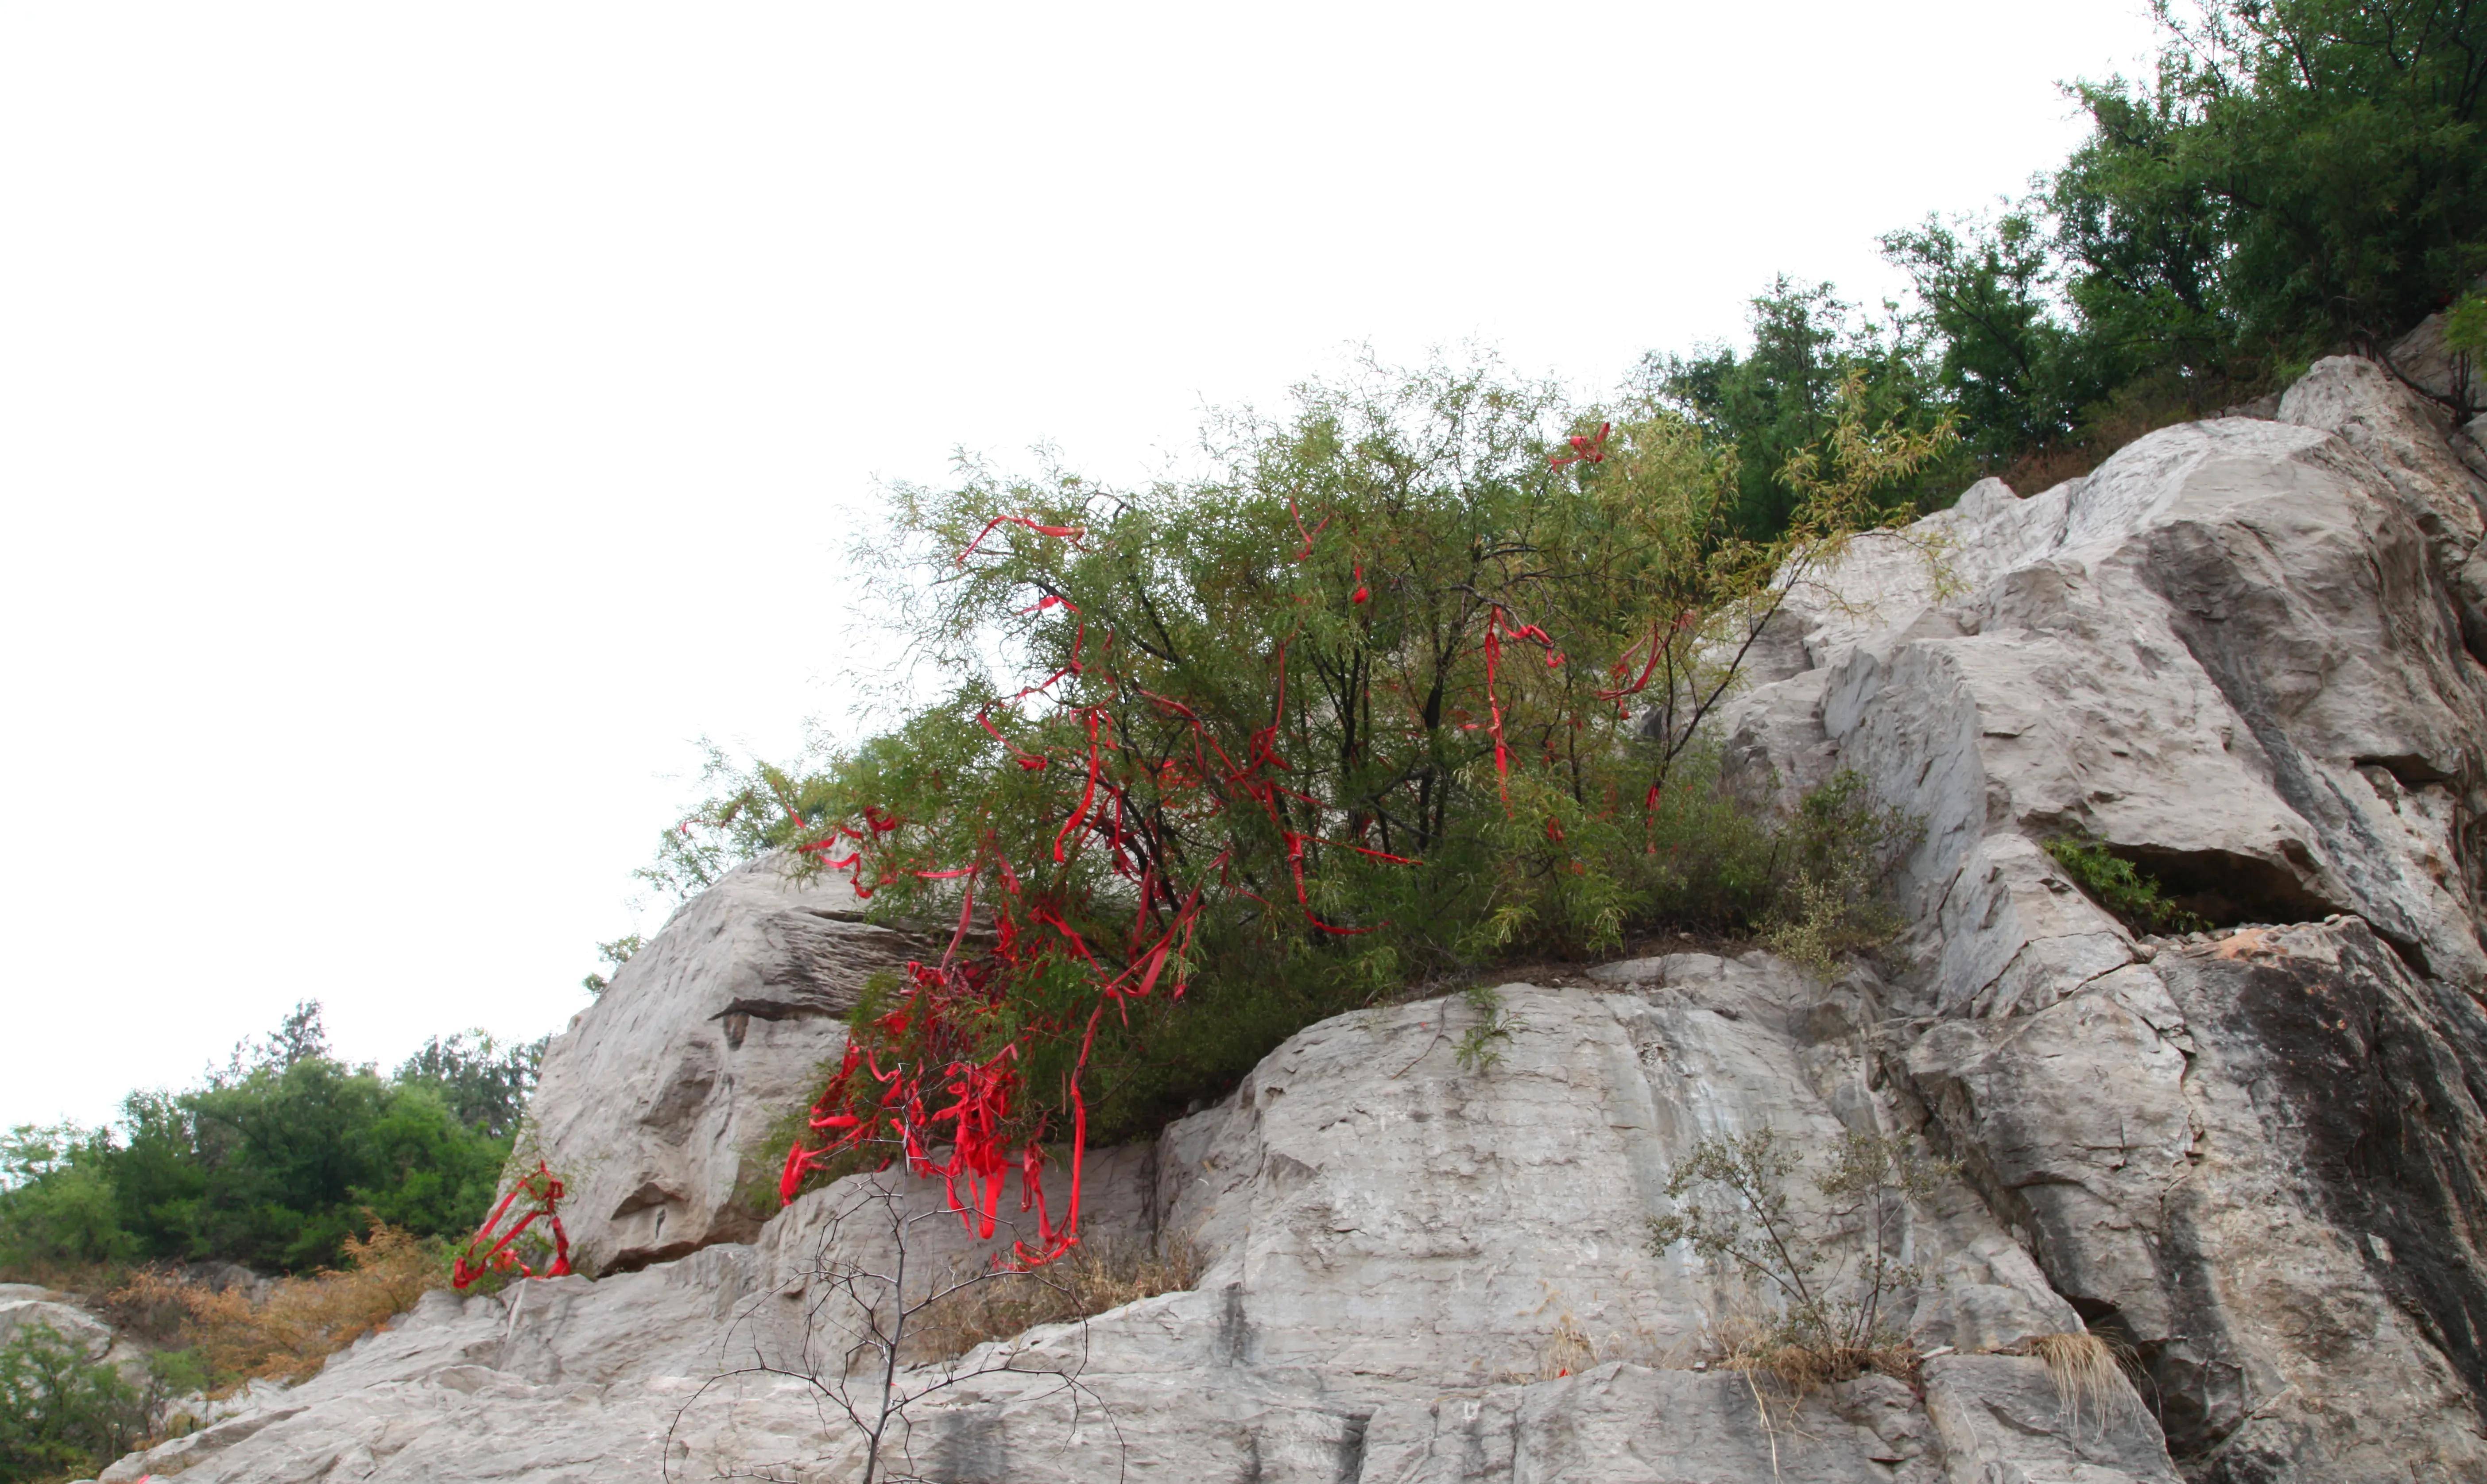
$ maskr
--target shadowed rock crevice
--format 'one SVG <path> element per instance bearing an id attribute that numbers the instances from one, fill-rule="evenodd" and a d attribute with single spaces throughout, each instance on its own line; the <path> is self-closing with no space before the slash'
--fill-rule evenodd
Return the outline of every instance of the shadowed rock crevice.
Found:
<path id="1" fill-rule="evenodd" d="M 2158 882 L 2167 901 L 2219 928 L 2247 924 L 2278 924 L 2318 921 L 2349 910 L 2349 905 L 2329 901 L 2308 887 L 2306 877 L 2265 858 L 2224 851 L 2178 851 L 2144 845 L 2110 846 L 2109 852 Z"/>

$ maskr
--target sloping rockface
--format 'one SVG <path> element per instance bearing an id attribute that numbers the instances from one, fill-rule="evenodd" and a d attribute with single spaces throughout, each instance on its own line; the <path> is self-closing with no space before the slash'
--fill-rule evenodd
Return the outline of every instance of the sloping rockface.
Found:
<path id="1" fill-rule="evenodd" d="M 564 1221 L 581 1271 L 610 1273 L 684 1255 L 715 1242 L 751 1240 L 774 1203 L 775 1173 L 753 1160 L 776 1123 L 819 1092 L 820 1064 L 843 1052 L 846 1018 L 871 972 L 921 955 L 925 945 L 909 934 L 869 922 L 847 881 L 827 872 L 796 880 L 772 857 L 742 866 L 679 910 L 650 943 L 618 969 L 609 987 L 547 1050 L 521 1150 L 522 1160 L 545 1159 L 568 1184 Z"/>
<path id="2" fill-rule="evenodd" d="M 1455 998 L 1346 1017 L 1307 1029 L 1268 1059 L 1227 1104 L 1178 1123 L 1153 1147 L 1102 1160 L 1092 1243 L 1180 1230 L 1207 1258 L 1199 1284 L 971 1356 L 992 1369 L 917 1409 L 905 1449 L 911 1470 L 929 1479 L 1268 1481 L 1738 1480 L 1793 1479 L 1933 1482 L 1992 1465 L 2034 1478 L 2172 1481 L 2157 1431 L 2131 1398 L 2120 1416 L 2074 1422 L 2036 1360 L 2000 1353 L 2081 1323 L 1970 1188 L 1954 1181 L 1911 1218 L 1914 1254 L 1936 1281 L 1902 1304 L 1919 1341 L 1956 1352 L 1928 1363 L 1922 1389 L 1876 1375 L 1826 1389 L 1773 1431 L 1762 1428 L 1745 1381 L 1706 1367 L 1714 1327 L 1743 1299 L 1681 1251 L 1650 1253 L 1645 1231 L 1671 1165 L 1702 1134 L 1768 1124 L 1813 1144 L 1895 1109 L 1871 1088 L 1867 1043 L 1815 984 L 1760 954 L 1737 962 L 1690 955 L 1607 966 L 1591 987 L 1505 990 L 1517 1028 L 1497 1068 L 1462 1070 L 1452 1049 L 1472 1009 Z M 200 1480 L 704 1477 L 740 1471 L 814 1481 L 856 1476 L 856 1444 L 796 1374 L 830 1372 L 838 1291 L 816 1277 L 823 1255 L 885 1259 L 884 1234 L 838 1224 L 868 1177 L 807 1195 L 749 1246 L 722 1245 L 630 1274 L 521 1283 L 501 1297 L 433 1296 L 394 1330 L 369 1338 L 274 1407 L 116 1466 L 108 1480 L 182 1470 Z M 968 1246 L 945 1216 L 911 1260 L 933 1264 Z"/>
<path id="3" fill-rule="evenodd" d="M 1929 823 L 1901 884 L 1912 923 L 1891 971 L 1823 984 L 1767 957 L 1679 956 L 1599 966 L 1582 985 L 1505 988 L 1516 1027 L 1497 1067 L 1464 1070 L 1451 1051 L 1472 1010 L 1456 998 L 1344 1016 L 1293 1037 L 1226 1100 L 1091 1166 L 1090 1241 L 1193 1240 L 1206 1264 L 1197 1285 L 970 1353 L 967 1375 L 911 1409 L 902 1463 L 925 1479 L 1490 1484 L 1528 1481 L 2487 1481 L 2487 1024 L 2478 903 L 2487 713 L 2477 449 L 2437 408 L 2361 361 L 2331 360 L 2286 394 L 2276 420 L 2225 419 L 2153 434 L 2084 479 L 2025 499 L 1990 481 L 1901 537 L 1870 540 L 1791 600 L 1751 686 L 1720 720 L 1736 787 L 1780 801 L 1844 768 Z M 753 1144 L 836 1046 L 836 988 L 910 948 L 760 866 L 689 907 L 552 1050 L 536 1110 L 538 1143 L 573 1181 L 581 1244 L 611 1276 L 523 1283 L 494 1298 L 437 1296 L 299 1388 L 108 1472 L 238 1480 L 858 1476 L 858 1443 L 814 1385 L 842 1371 L 831 1334 L 856 1312 L 824 1267 L 894 1256 L 862 1178 L 809 1195 L 764 1224 L 731 1199 Z M 1724 1276 L 1645 1242 L 1670 1171 L 1701 1136 L 1768 1125 L 1816 1148 L 1844 1129 L 1918 1133 L 1961 1170 L 1909 1214 L 1911 1254 L 1927 1275 L 1898 1315 L 1930 1358 L 1915 1385 L 1875 1375 L 1826 1388 L 1767 1428 L 1744 1381 L 1713 1368 L 1719 1332 L 1753 1302 Z M 2084 896 L 2041 845 L 2082 833 L 2160 873 L 2215 932 L 2139 939 Z M 2027 1352 L 2036 1338 L 2089 1328 L 2132 1348 L 2141 1379 L 2074 1412 Z M 916 1188 L 918 1274 L 979 1251 Z M 831 937 L 799 955 L 781 945 L 790 927 Z"/>
<path id="4" fill-rule="evenodd" d="M 2024 500 L 1991 481 L 1906 534 L 1862 545 L 1821 593 L 1798 593 L 1774 657 L 1783 677 L 1742 697 L 1726 722 L 1746 788 L 1785 794 L 1846 767 L 1930 825 L 1904 882 L 1914 922 L 1877 1033 L 1884 1075 L 1915 1101 L 2084 1320 L 2137 1347 L 2178 1461 L 2206 1479 L 2487 1478 L 2476 1317 L 2484 1048 L 2478 899 L 2487 674 L 2464 640 L 2481 626 L 2463 574 L 2476 570 L 2481 526 L 2477 453 L 2441 411 L 2361 360 L 2321 361 L 2281 401 L 2277 421 L 2226 419 L 2152 434 L 2083 479 Z M 2215 923 L 2280 925 L 2181 945 L 2138 942 L 2060 872 L 2040 842 L 2082 833 L 2152 869 Z"/>

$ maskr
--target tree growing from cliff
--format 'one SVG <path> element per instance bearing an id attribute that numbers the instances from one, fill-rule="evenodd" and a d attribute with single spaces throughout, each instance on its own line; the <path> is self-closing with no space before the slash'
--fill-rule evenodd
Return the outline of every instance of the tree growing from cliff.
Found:
<path id="1" fill-rule="evenodd" d="M 847 1052 L 786 1162 L 782 1194 L 866 1150 L 889 1151 L 990 1235 L 1010 1182 L 1037 1235 L 1016 1260 L 1041 1263 L 1074 1246 L 1093 1090 L 1125 1127 L 1147 1122 L 1153 1089 L 1203 1081 L 1188 1023 L 1217 1026 L 1248 1059 L 1309 1020 L 1464 962 L 1519 949 L 1577 953 L 1611 947 L 1662 899 L 1708 900 L 1722 920 L 1750 917 L 1770 882 L 1732 848 L 1756 830 L 1706 787 L 1697 742 L 1789 588 L 1863 527 L 1899 518 L 1883 493 L 1942 450 L 1946 434 L 1872 425 L 1854 377 L 1822 441 L 1787 459 L 1781 475 L 1801 501 L 1783 536 L 1756 542 L 1733 526 L 1736 457 L 1654 403 L 1578 407 L 1547 385 L 1439 367 L 1300 390 L 1293 416 L 1219 424 L 1220 474 L 1195 483 L 1109 491 L 1067 473 L 1009 482 L 973 467 L 952 488 L 898 490 L 888 535 L 864 554 L 877 571 L 913 564 L 926 580 L 897 593 L 896 615 L 915 659 L 951 678 L 951 692 L 796 791 L 771 783 L 739 817 L 778 809 L 799 855 L 847 877 L 883 911 L 954 921 L 950 949 L 865 1003 Z M 1057 1162 L 1068 1178 L 1051 1207 L 1042 1177 Z"/>
<path id="2" fill-rule="evenodd" d="M 1658 1256 L 1678 1246 L 1756 1288 L 1775 1318 L 1735 1345 L 1729 1359 L 1743 1369 L 1772 1369 L 1797 1385 L 1840 1379 L 1889 1362 L 1897 1337 L 1889 1305 L 1914 1290 L 1921 1275 L 1905 1258 L 1910 1202 L 1928 1196 L 1945 1166 L 1916 1154 L 1905 1138 L 1854 1133 L 1843 1134 L 1822 1168 L 1808 1176 L 1812 1196 L 1804 1198 L 1790 1183 L 1804 1167 L 1798 1150 L 1767 1125 L 1743 1134 L 1700 1139 L 1675 1167 L 1665 1189 L 1674 1210 L 1650 1221 L 1649 1248 Z"/>

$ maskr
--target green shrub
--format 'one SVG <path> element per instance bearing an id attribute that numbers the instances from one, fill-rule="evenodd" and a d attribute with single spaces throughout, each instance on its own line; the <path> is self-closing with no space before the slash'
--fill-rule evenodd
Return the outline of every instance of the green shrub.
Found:
<path id="1" fill-rule="evenodd" d="M 885 589 L 908 654 L 951 678 L 950 692 L 815 770 L 713 768 L 724 790 L 672 834 L 657 874 L 678 885 L 709 881 L 756 851 L 781 848 L 852 877 L 884 919 L 955 920 L 965 906 L 992 915 L 998 938 L 864 1004 L 852 1039 L 882 1072 L 831 1078 L 841 1134 L 798 1145 L 825 1160 L 885 1118 L 890 1095 L 979 1099 L 971 1126 L 1016 1162 L 1028 1142 L 1136 1135 L 1226 1088 L 1287 1036 L 1319 1020 L 1502 959 L 1603 955 L 1660 926 L 1744 934 L 1771 925 L 1820 965 L 1887 935 L 1870 901 L 1907 831 L 1845 778 L 1786 828 L 1747 813 L 1720 787 L 1704 722 L 1738 682 L 1741 658 L 1798 575 L 1835 557 L 1856 530 L 1903 516 L 1886 498 L 1945 447 L 1944 431 L 1875 425 L 1860 378 L 1830 391 L 1820 439 L 1782 460 L 1776 482 L 1797 503 L 1783 537 L 1759 542 L 1736 529 L 1737 456 L 1653 402 L 1588 408 L 1492 370 L 1436 368 L 1300 390 L 1293 416 L 1220 423 L 1221 472 L 1196 483 L 1110 491 L 1065 473 L 1013 482 L 972 467 L 953 489 L 898 488 L 872 564 L 924 577 Z M 1498 1037 L 1463 1046 L 1466 1065 L 1491 1066 Z M 1153 990 L 1107 1002 L 1104 987 L 1125 974 Z"/>
<path id="2" fill-rule="evenodd" d="M 2167 900 L 2159 882 L 2125 858 L 2110 854 L 2105 845 L 2062 837 L 2047 841 L 2044 848 L 2074 883 L 2135 933 L 2165 934 L 2201 931 L 2211 926 L 2205 918 Z"/>
<path id="3" fill-rule="evenodd" d="M 1826 1167 L 1808 1177 L 1816 1198 L 1800 1203 L 1789 1188 L 1804 1163 L 1786 1140 L 1767 1125 L 1748 1134 L 1699 1140 L 1673 1170 L 1665 1190 L 1674 1210 L 1649 1222 L 1648 1249 L 1657 1256 L 1683 1243 L 1699 1258 L 1750 1286 L 1771 1317 L 1731 1337 L 1729 1360 L 1741 1369 L 1772 1371 L 1799 1389 L 1904 1359 L 1893 1353 L 1903 1343 L 1889 1306 L 1913 1294 L 1922 1274 L 1907 1258 L 1909 1203 L 1925 1198 L 1947 1166 L 1917 1155 L 1904 1138 L 1849 1133 L 1842 1135 Z"/>
<path id="4" fill-rule="evenodd" d="M 1862 774 L 1845 769 L 1807 794 L 1777 841 L 1778 870 L 1763 940 L 1770 948 L 1828 977 L 1846 957 L 1882 947 L 1906 925 L 1885 890 L 1889 877 L 1923 839 L 1923 823 L 1897 807 L 1875 800 Z"/>
<path id="5" fill-rule="evenodd" d="M 80 1351 L 45 1326 L 24 1329 L 0 1350 L 0 1484 L 21 1484 L 91 1474 L 123 1455 L 147 1435 L 150 1399 L 111 1366 L 89 1362 Z"/>

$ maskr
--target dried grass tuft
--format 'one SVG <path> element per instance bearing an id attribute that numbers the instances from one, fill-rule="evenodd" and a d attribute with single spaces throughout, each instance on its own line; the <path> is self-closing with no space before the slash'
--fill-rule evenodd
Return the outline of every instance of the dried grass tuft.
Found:
<path id="1" fill-rule="evenodd" d="M 1593 1368 L 1601 1361 L 1596 1344 L 1570 1312 L 1564 1312 L 1558 1321 L 1548 1344 L 1546 1358 L 1538 1380 L 1555 1380 Z"/>
<path id="2" fill-rule="evenodd" d="M 2138 1398 L 2124 1378 L 2124 1358 L 2110 1342 L 2094 1332 L 2039 1335 L 2027 1341 L 2026 1353 L 2040 1359 L 2077 1431 L 2085 1409 L 2103 1431 L 2138 1408 Z"/>
<path id="3" fill-rule="evenodd" d="M 915 1363 L 956 1358 L 981 1343 L 1017 1336 L 1037 1326 L 1090 1317 L 1151 1296 L 1195 1287 L 1205 1264 L 1189 1238 L 1169 1237 L 1153 1246 L 1133 1243 L 1084 1246 L 1039 1270 L 979 1277 L 931 1303 L 911 1322 L 907 1358 Z M 953 1274 L 944 1283 L 957 1283 L 972 1274 Z"/>
<path id="4" fill-rule="evenodd" d="M 1795 1431 L 1795 1416 L 1809 1396 L 1823 1388 L 1876 1371 L 1916 1386 L 1921 1382 L 1922 1358 L 1914 1345 L 1901 1340 L 1866 1345 L 1791 1341 L 1783 1323 L 1762 1323 L 1746 1312 L 1723 1318 L 1717 1332 L 1723 1352 L 1719 1364 L 1744 1379 L 1753 1400 L 1757 1421 L 1770 1446 L 1774 1478 L 1778 1477 L 1778 1436 Z"/>
<path id="5" fill-rule="evenodd" d="M 238 1284 L 218 1289 L 195 1279 L 161 1272 L 140 1272 L 110 1296 L 118 1312 L 146 1316 L 146 1328 L 197 1348 L 214 1383 L 223 1387 L 261 1378 L 297 1383 L 316 1373 L 328 1358 L 410 1307 L 426 1291 L 445 1284 L 438 1246 L 381 1223 L 366 1242 L 349 1238 L 345 1246 L 349 1268 L 277 1280 L 257 1301 Z"/>

